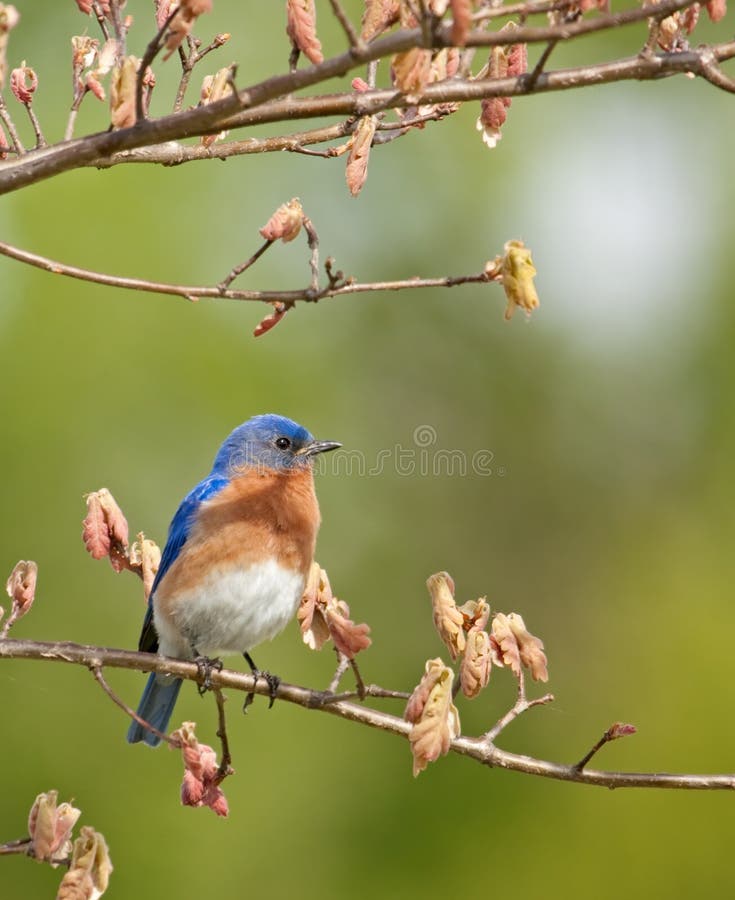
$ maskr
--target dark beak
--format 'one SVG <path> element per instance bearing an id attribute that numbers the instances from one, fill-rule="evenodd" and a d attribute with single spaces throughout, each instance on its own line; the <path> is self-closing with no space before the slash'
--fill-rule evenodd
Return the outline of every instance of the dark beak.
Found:
<path id="1" fill-rule="evenodd" d="M 336 449 L 342 446 L 341 443 L 332 441 L 313 441 L 298 451 L 297 455 L 309 457 L 313 456 L 317 454 Z"/>

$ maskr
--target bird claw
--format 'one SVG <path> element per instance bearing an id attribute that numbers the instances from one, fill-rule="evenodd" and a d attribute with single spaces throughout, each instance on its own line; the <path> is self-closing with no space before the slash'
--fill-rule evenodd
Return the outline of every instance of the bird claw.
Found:
<path id="1" fill-rule="evenodd" d="M 278 689 L 282 678 L 267 671 L 262 671 L 254 668 L 252 673 L 255 680 L 256 685 L 259 678 L 265 679 L 269 689 L 268 693 L 269 699 L 268 709 L 272 708 L 277 695 Z M 246 695 L 243 705 L 243 713 L 247 713 L 247 709 L 253 702 L 256 693 L 253 691 Z"/>
<path id="2" fill-rule="evenodd" d="M 199 676 L 201 683 L 197 684 L 197 689 L 200 696 L 202 696 L 212 688 L 211 676 L 213 671 L 220 672 L 223 668 L 223 663 L 221 659 L 202 656 L 197 656 L 194 661 L 197 666 Z"/>

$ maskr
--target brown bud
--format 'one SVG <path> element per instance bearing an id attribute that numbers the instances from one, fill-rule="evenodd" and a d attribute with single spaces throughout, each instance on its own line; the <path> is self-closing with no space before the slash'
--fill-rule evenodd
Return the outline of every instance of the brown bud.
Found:
<path id="1" fill-rule="evenodd" d="M 415 777 L 427 767 L 428 763 L 447 753 L 452 740 L 460 734 L 459 714 L 452 701 L 453 670 L 444 666 L 440 659 L 428 660 L 425 674 L 409 700 L 405 715 L 406 719 L 413 723 L 409 739 L 414 760 L 413 773 Z"/>
<path id="2" fill-rule="evenodd" d="M 112 127 L 116 129 L 130 127 L 136 123 L 136 105 L 137 71 L 141 61 L 133 56 L 127 56 L 113 69 L 110 95 Z"/>
<path id="3" fill-rule="evenodd" d="M 80 829 L 80 835 L 74 843 L 70 868 L 62 880 L 57 896 L 57 900 L 97 900 L 107 889 L 113 868 L 105 838 L 88 825 Z"/>
<path id="4" fill-rule="evenodd" d="M 446 572 L 439 572 L 429 577 L 427 585 L 432 601 L 434 625 L 441 639 L 447 647 L 453 660 L 457 659 L 464 649 L 465 644 L 464 619 L 462 612 L 457 608 L 454 597 L 454 582 Z"/>
<path id="5" fill-rule="evenodd" d="M 55 789 L 38 795 L 29 813 L 28 826 L 33 856 L 37 859 L 50 863 L 54 866 L 69 857 L 72 847 L 70 837 L 81 811 L 66 803 L 57 805 L 58 793 Z"/>
<path id="6" fill-rule="evenodd" d="M 294 240 L 299 234 L 304 217 L 304 213 L 298 198 L 294 198 L 287 203 L 281 205 L 274 213 L 266 224 L 260 230 L 261 236 L 265 239 L 271 241 L 281 240 L 285 243 Z"/>
<path id="7" fill-rule="evenodd" d="M 316 9 L 314 0 L 286 0 L 287 24 L 286 31 L 293 45 L 309 59 L 315 65 L 322 63 L 324 59 L 321 44 L 316 33 Z"/>
<path id="8" fill-rule="evenodd" d="M 38 567 L 36 562 L 21 560 L 15 566 L 6 582 L 6 591 L 12 602 L 10 613 L 0 632 L 0 638 L 5 638 L 13 624 L 29 612 L 34 601 L 36 587 Z"/>
<path id="9" fill-rule="evenodd" d="M 354 133 L 346 167 L 346 182 L 352 196 L 355 197 L 359 194 L 367 179 L 369 156 L 377 123 L 374 116 L 365 116 L 359 122 Z"/>
<path id="10" fill-rule="evenodd" d="M 543 651 L 544 645 L 541 639 L 529 633 L 521 616 L 516 613 L 510 613 L 507 618 L 509 626 L 518 644 L 521 663 L 529 670 L 534 681 L 548 682 L 547 658 Z"/>

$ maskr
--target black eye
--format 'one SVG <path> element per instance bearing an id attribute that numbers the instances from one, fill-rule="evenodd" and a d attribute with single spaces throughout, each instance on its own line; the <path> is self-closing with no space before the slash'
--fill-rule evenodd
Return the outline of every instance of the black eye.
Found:
<path id="1" fill-rule="evenodd" d="M 291 446 L 291 442 L 288 438 L 284 437 L 280 437 L 276 439 L 275 443 L 278 448 L 283 450 L 287 449 Z"/>

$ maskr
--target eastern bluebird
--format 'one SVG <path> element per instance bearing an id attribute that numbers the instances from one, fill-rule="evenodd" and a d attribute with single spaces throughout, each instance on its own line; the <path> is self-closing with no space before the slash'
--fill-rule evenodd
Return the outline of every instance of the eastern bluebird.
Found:
<path id="1" fill-rule="evenodd" d="M 184 659 L 215 656 L 219 653 L 243 653 L 254 670 L 248 651 L 280 633 L 296 612 L 313 557 L 320 516 L 313 483 L 312 462 L 314 455 L 342 446 L 334 441 L 317 441 L 305 428 L 284 417 L 271 414 L 253 417 L 229 434 L 217 453 L 211 473 L 184 498 L 172 520 L 157 576 L 152 587 L 138 649 Z M 161 732 L 167 731 L 182 679 L 150 673 L 137 713 Z M 157 746 L 161 739 L 135 721 L 129 727 L 127 740 Z"/>

